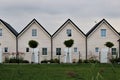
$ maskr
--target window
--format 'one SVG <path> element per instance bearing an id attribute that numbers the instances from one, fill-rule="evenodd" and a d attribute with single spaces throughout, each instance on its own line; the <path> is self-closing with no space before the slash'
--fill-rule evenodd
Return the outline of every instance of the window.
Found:
<path id="1" fill-rule="evenodd" d="M 70 37 L 72 36 L 71 29 L 67 29 L 67 36 Z"/>
<path id="2" fill-rule="evenodd" d="M 77 47 L 75 47 L 74 50 L 74 52 L 77 52 Z"/>
<path id="3" fill-rule="evenodd" d="M 56 48 L 56 55 L 61 55 L 61 48 Z"/>
<path id="4" fill-rule="evenodd" d="M 42 55 L 47 55 L 47 48 L 42 48 Z"/>
<path id="5" fill-rule="evenodd" d="M 8 47 L 5 47 L 4 50 L 4 52 L 8 52 Z"/>
<path id="6" fill-rule="evenodd" d="M 101 37 L 106 37 L 106 29 L 101 29 Z"/>
<path id="7" fill-rule="evenodd" d="M 116 55 L 117 51 L 116 53 L 116 48 L 112 48 L 112 55 Z"/>
<path id="8" fill-rule="evenodd" d="M 37 29 L 32 29 L 32 36 L 37 36 Z"/>
<path id="9" fill-rule="evenodd" d="M 26 48 L 26 52 L 29 52 L 29 48 Z"/>
<path id="10" fill-rule="evenodd" d="M 2 29 L 0 29 L 0 36 L 2 36 Z"/>
<path id="11" fill-rule="evenodd" d="M 99 52 L 99 48 L 97 46 L 95 49 L 95 52 Z"/>

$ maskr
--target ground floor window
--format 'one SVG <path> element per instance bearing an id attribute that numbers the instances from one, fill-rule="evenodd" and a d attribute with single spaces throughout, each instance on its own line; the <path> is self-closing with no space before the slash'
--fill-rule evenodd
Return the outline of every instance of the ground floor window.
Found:
<path id="1" fill-rule="evenodd" d="M 56 48 L 56 55 L 61 55 L 61 48 Z"/>
<path id="2" fill-rule="evenodd" d="M 29 52 L 29 48 L 26 48 L 26 52 Z"/>
<path id="3" fill-rule="evenodd" d="M 77 47 L 74 47 L 74 52 L 77 52 Z"/>
<path id="4" fill-rule="evenodd" d="M 117 51 L 117 49 L 116 48 L 112 48 L 112 55 L 116 55 Z"/>
<path id="5" fill-rule="evenodd" d="M 47 55 L 47 48 L 42 48 L 42 55 Z"/>
<path id="6" fill-rule="evenodd" d="M 97 46 L 95 49 L 95 52 L 99 52 L 99 48 Z"/>
<path id="7" fill-rule="evenodd" d="M 5 47 L 4 50 L 4 52 L 8 52 L 8 47 Z"/>

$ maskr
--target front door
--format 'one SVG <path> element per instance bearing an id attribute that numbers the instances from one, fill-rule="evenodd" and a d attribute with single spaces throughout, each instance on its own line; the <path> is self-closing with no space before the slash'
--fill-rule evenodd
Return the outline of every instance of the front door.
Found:
<path id="1" fill-rule="evenodd" d="M 108 52 L 108 48 L 102 48 L 101 51 L 101 55 L 100 62 L 103 63 L 108 63 L 108 55 L 107 57 Z"/>
<path id="2" fill-rule="evenodd" d="M 34 63 L 38 63 L 38 56 L 39 50 L 40 49 L 36 48 L 34 50 L 34 56 L 35 60 L 34 58 Z"/>
<path id="3" fill-rule="evenodd" d="M 69 48 L 69 50 L 68 50 L 68 48 L 65 49 L 65 57 L 64 57 L 64 63 L 72 63 L 72 60 L 71 60 L 71 48 Z M 69 51 L 69 52 L 68 52 Z"/>

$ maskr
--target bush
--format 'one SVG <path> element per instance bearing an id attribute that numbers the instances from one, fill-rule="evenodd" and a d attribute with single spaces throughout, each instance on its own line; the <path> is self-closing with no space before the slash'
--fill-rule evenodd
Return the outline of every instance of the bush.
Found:
<path id="1" fill-rule="evenodd" d="M 29 63 L 29 61 L 20 59 L 12 58 L 10 59 L 5 59 L 5 63 Z"/>
<path id="2" fill-rule="evenodd" d="M 48 63 L 48 60 L 44 60 L 42 61 L 40 62 L 42 63 Z"/>
<path id="3" fill-rule="evenodd" d="M 82 63 L 82 60 L 80 59 L 79 58 L 78 63 Z"/>
<path id="4" fill-rule="evenodd" d="M 120 62 L 120 58 L 114 58 L 109 60 L 111 61 L 109 62 L 114 63 L 119 63 Z"/>
<path id="5" fill-rule="evenodd" d="M 92 60 L 84 60 L 83 63 L 100 63 L 100 61 L 91 59 Z"/>

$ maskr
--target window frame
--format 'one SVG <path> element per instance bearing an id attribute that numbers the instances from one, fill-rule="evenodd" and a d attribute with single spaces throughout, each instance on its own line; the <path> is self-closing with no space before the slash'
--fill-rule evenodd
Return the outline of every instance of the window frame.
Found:
<path id="1" fill-rule="evenodd" d="M 106 37 L 107 31 L 106 29 L 101 29 L 101 37 Z"/>
<path id="2" fill-rule="evenodd" d="M 77 53 L 78 52 L 78 48 L 76 47 L 74 47 L 74 52 Z"/>
<path id="3" fill-rule="evenodd" d="M 27 46 L 26 48 L 26 52 L 30 52 L 30 50 Z"/>
<path id="4" fill-rule="evenodd" d="M 56 48 L 56 55 L 61 55 L 61 48 Z"/>
<path id="5" fill-rule="evenodd" d="M 0 38 L 3 34 L 2 33 L 2 29 L 0 27 Z"/>
<path id="6" fill-rule="evenodd" d="M 42 55 L 47 55 L 48 51 L 47 53 L 47 48 L 42 48 Z"/>
<path id="7" fill-rule="evenodd" d="M 4 47 L 4 52 L 6 53 L 10 52 L 9 51 L 8 47 Z"/>
<path id="8" fill-rule="evenodd" d="M 33 37 L 37 36 L 37 29 L 32 29 L 32 35 Z"/>
<path id="9" fill-rule="evenodd" d="M 117 55 L 117 48 L 111 48 L 112 55 Z"/>
<path id="10" fill-rule="evenodd" d="M 96 53 L 100 52 L 99 51 L 99 47 L 96 47 L 95 50 Z"/>
<path id="11" fill-rule="evenodd" d="M 67 29 L 66 32 L 68 37 L 71 37 L 72 35 L 72 30 L 71 29 Z"/>

